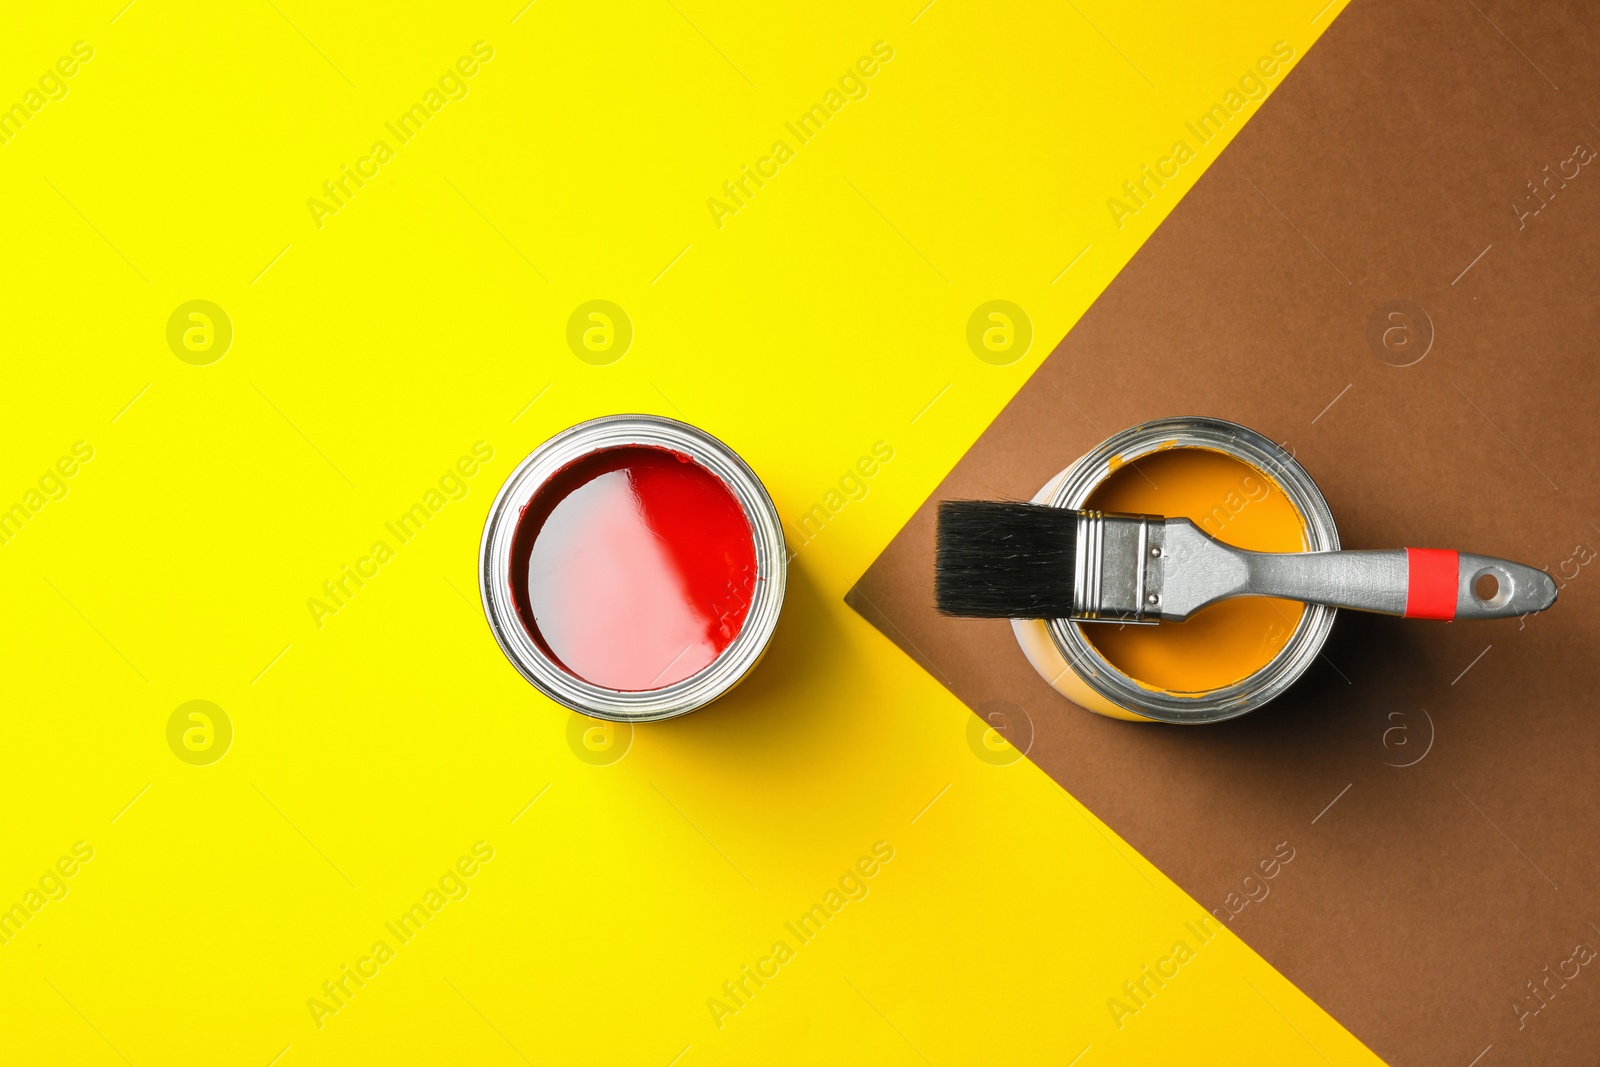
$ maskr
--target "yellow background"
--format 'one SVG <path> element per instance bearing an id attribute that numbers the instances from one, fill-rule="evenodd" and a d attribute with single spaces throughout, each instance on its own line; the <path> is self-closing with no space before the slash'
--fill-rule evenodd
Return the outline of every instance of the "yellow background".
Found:
<path id="1" fill-rule="evenodd" d="M 771 7 L 672 0 L 377 6 L 107 0 L 17 9 L 0 39 L 0 103 L 18 100 L 79 39 L 95 54 L 0 152 L 5 228 L 0 507 L 19 501 L 77 440 L 95 455 L 0 551 L 5 677 L 0 906 L 19 900 L 77 840 L 96 853 L 0 952 L 0 1061 L 103 1064 L 592 1063 L 1362 1063 L 1370 1053 L 1230 934 L 1211 943 L 1120 1030 L 1106 1006 L 1204 912 L 1024 759 L 994 766 L 968 745 L 970 712 L 841 603 L 847 588 L 1222 147 L 1219 139 L 1119 232 L 1104 204 L 1282 38 L 1301 56 L 1342 5 L 1315 0 L 1225 5 L 865 3 Z M 474 585 L 477 542 L 492 494 L 519 459 L 558 428 L 618 410 L 686 417 L 738 448 L 769 486 L 797 547 L 783 624 L 760 670 L 731 696 L 691 717 L 588 740 L 507 665 L 485 628 Z M 720 230 L 705 205 L 879 40 L 895 49 L 868 87 Z M 896 850 L 869 887 L 719 1030 L 706 1006 L 879 840 Z M 495 458 L 336 614 L 317 627 L 306 605 L 479 440 Z M 307 1005 L 480 839 L 495 856 L 344 1008 L 317 1025 Z M 626 356 L 605 367 L 579 361 L 564 341 L 572 309 L 597 297 L 624 307 L 636 333 Z M 974 307 L 1012 300 L 1032 318 L 1032 350 L 1007 367 L 978 360 L 964 339 Z M 194 298 L 223 307 L 235 334 L 222 360 L 194 367 L 167 347 L 168 316 Z M 168 717 L 195 698 L 221 706 L 235 734 L 221 761 L 192 767 L 167 747 Z M 384 131 L 481 39 L 495 54 L 408 145 Z M 895 457 L 805 545 L 793 527 L 880 440 Z M 382 138 L 397 154 L 320 229 L 305 202 Z"/>

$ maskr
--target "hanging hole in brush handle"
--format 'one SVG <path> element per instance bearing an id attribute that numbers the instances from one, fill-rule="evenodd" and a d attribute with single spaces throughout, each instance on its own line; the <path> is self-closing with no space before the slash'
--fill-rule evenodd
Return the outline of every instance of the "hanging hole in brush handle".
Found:
<path id="1" fill-rule="evenodd" d="M 1449 550 L 1408 549 L 1408 617 L 1478 619 L 1512 618 L 1542 611 L 1554 604 L 1558 589 L 1550 574 L 1530 566 L 1501 559 Z"/>

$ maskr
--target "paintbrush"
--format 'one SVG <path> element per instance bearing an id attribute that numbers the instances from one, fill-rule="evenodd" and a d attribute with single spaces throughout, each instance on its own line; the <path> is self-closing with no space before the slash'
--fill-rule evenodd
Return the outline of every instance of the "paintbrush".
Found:
<path id="1" fill-rule="evenodd" d="M 966 617 L 1048 619 L 1146 624 L 1183 620 L 1215 601 L 1241 596 L 1267 596 L 1388 615 L 1449 620 L 1509 618 L 1546 610 L 1557 600 L 1557 585 L 1545 571 L 1502 559 L 1438 549 L 1271 553 L 1245 551 L 1211 537 L 1188 519 L 1082 511 L 1027 503 L 945 500 L 939 504 L 935 569 L 935 601 L 941 614 Z"/>

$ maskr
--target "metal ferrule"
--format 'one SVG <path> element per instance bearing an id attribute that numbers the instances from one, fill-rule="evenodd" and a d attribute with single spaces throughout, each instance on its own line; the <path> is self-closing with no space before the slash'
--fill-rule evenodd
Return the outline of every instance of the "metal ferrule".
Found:
<path id="1" fill-rule="evenodd" d="M 1079 513 L 1075 559 L 1073 620 L 1149 624 L 1156 624 L 1162 583 L 1163 521 L 1158 517 L 1084 511 Z"/>
<path id="2" fill-rule="evenodd" d="M 1093 626 L 1071 619 L 1053 619 L 1045 623 L 1049 654 L 1033 662 L 1045 679 L 1084 706 L 1112 715 L 1111 707 L 1141 718 L 1188 724 L 1222 721 L 1251 711 L 1282 693 L 1315 662 L 1336 616 L 1335 608 L 1312 604 L 1301 614 L 1286 645 L 1267 666 L 1230 685 L 1192 693 L 1167 691 L 1129 677 L 1107 659 L 1087 636 Z M 1325 552 L 1340 549 L 1337 527 L 1326 502 L 1310 477 L 1288 452 L 1254 430 L 1222 420 L 1190 416 L 1146 422 L 1107 439 L 1046 485 L 1034 502 L 1080 511 L 1114 471 L 1152 453 L 1174 449 L 1205 449 L 1233 457 L 1282 491 L 1302 519 L 1306 551 Z M 1165 529 L 1159 566 L 1166 575 L 1156 583 L 1153 568 L 1146 574 L 1144 597 L 1156 592 L 1161 602 L 1153 607 L 1166 609 L 1182 598 L 1172 582 L 1179 577 L 1181 559 L 1169 531 Z M 1037 624 L 1021 620 L 1012 624 L 1019 632 Z"/>

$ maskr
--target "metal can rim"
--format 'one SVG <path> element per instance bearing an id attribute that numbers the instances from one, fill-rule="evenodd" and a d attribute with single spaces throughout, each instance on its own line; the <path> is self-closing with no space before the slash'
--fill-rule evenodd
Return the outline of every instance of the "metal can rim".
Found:
<path id="1" fill-rule="evenodd" d="M 775 630 L 786 590 L 787 552 L 778 512 L 762 481 L 734 450 L 704 430 L 672 418 L 642 414 L 619 414 L 583 421 L 551 437 L 522 460 L 503 484 L 488 513 L 479 548 L 479 589 L 487 622 L 502 652 L 523 677 L 547 696 L 574 711 L 609 721 L 642 722 L 681 716 L 704 706 L 736 685 L 760 658 Z M 623 691 L 595 685 L 569 672 L 537 645 L 516 612 L 510 584 L 511 541 L 523 509 L 554 474 L 582 457 L 599 451 L 632 445 L 669 449 L 690 457 L 721 479 L 740 504 L 749 523 L 756 550 L 757 581 L 751 605 L 738 635 L 711 664 L 681 681 L 653 690 Z"/>
<path id="2" fill-rule="evenodd" d="M 1093 490 L 1110 474 L 1113 458 L 1124 464 L 1165 448 L 1205 448 L 1219 451 L 1259 469 L 1280 486 L 1306 522 L 1307 551 L 1334 551 L 1341 548 L 1337 528 L 1329 505 L 1311 477 L 1291 454 L 1255 430 L 1226 420 L 1200 416 L 1162 418 L 1124 430 L 1101 443 L 1068 468 L 1048 503 L 1053 507 L 1080 508 Z M 1080 625 L 1060 618 L 1047 623 L 1053 644 L 1081 680 L 1095 692 L 1115 704 L 1161 722 L 1199 724 L 1223 721 L 1257 709 L 1287 690 L 1314 661 L 1326 641 L 1337 613 L 1335 608 L 1308 604 L 1288 642 L 1269 663 L 1234 684 L 1196 694 L 1181 695 L 1147 688 L 1110 663 L 1081 632 Z"/>

